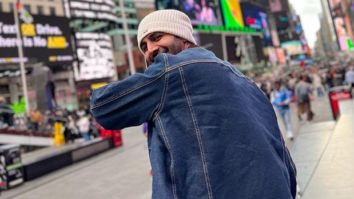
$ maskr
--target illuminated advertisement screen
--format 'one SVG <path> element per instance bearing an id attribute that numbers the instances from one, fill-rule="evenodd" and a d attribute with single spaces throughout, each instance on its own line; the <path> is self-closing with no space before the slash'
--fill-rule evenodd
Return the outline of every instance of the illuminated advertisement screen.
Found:
<path id="1" fill-rule="evenodd" d="M 290 24 L 290 20 L 287 12 L 278 12 L 280 13 L 276 13 L 272 14 L 274 15 L 277 28 L 277 30 L 284 30 L 289 28 Z"/>
<path id="2" fill-rule="evenodd" d="M 259 7 L 256 6 L 249 3 L 241 3 L 241 5 L 243 16 L 244 25 L 259 30 L 263 31 L 263 35 L 264 37 L 263 41 L 266 46 L 271 45 L 272 45 L 272 40 L 269 26 L 268 17 L 268 16 L 264 10 Z"/>
<path id="3" fill-rule="evenodd" d="M 350 24 L 345 24 L 349 22 L 345 20 L 344 19 L 344 15 L 342 10 L 341 1 L 342 0 L 330 0 L 329 2 L 330 6 L 331 14 L 337 38 L 340 49 L 343 51 L 353 48 L 352 43 L 353 43 L 350 38 L 348 32 L 349 32 L 348 27 L 350 27 Z"/>
<path id="4" fill-rule="evenodd" d="M 25 61 L 43 62 L 48 65 L 69 64 L 73 61 L 73 53 L 70 41 L 70 35 L 69 20 L 64 17 L 48 16 L 32 15 L 33 19 L 32 23 L 23 23 L 21 22 L 20 27 L 22 38 L 24 57 Z M 17 63 L 20 61 L 18 57 L 17 36 L 16 36 L 18 28 L 16 26 L 14 22 L 14 17 L 12 13 L 0 13 L 0 63 Z"/>
<path id="5" fill-rule="evenodd" d="M 113 55 L 112 44 L 109 35 L 102 33 L 92 33 L 82 32 L 75 34 L 76 40 L 76 46 L 77 56 L 79 61 L 77 65 L 76 63 L 74 66 L 75 79 L 78 81 L 83 80 L 87 80 L 105 78 L 112 77 L 114 73 L 114 68 Z"/>
<path id="6" fill-rule="evenodd" d="M 215 2 L 214 0 L 179 0 L 179 4 L 180 10 L 189 16 L 193 25 L 202 25 L 200 24 L 207 25 L 221 25 L 217 17 Z M 165 4 L 168 5 L 170 4 Z"/>
<path id="7" fill-rule="evenodd" d="M 244 25 L 241 8 L 238 0 L 221 0 L 220 3 L 222 11 L 222 13 L 224 21 L 224 25 L 228 28 L 243 28 L 244 26 Z"/>
<path id="8" fill-rule="evenodd" d="M 291 41 L 285 42 L 281 44 L 281 47 L 286 50 L 287 54 L 291 56 L 291 55 L 304 54 L 305 52 L 302 45 L 301 41 L 298 41 L 294 40 L 296 41 Z"/>
<path id="9" fill-rule="evenodd" d="M 66 0 L 69 5 L 70 14 L 72 18 L 85 19 L 90 19 L 107 20 L 114 21 L 118 19 L 114 11 L 115 5 L 113 0 Z"/>
<path id="10" fill-rule="evenodd" d="M 289 10 L 289 8 L 287 0 L 269 0 L 270 9 L 272 13 L 276 12 L 287 11 Z"/>
<path id="11" fill-rule="evenodd" d="M 178 9 L 178 4 L 177 6 L 174 0 L 155 0 L 155 6 L 156 10 L 167 9 Z"/>

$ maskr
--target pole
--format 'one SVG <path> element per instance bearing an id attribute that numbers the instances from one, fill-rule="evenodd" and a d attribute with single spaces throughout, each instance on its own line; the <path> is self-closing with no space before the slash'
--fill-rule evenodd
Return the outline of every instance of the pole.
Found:
<path id="1" fill-rule="evenodd" d="M 228 57 L 226 45 L 227 45 L 226 40 L 226 35 L 223 33 L 221 33 L 222 41 L 223 58 L 225 61 L 228 61 Z"/>
<path id="2" fill-rule="evenodd" d="M 23 48 L 21 36 L 19 23 L 18 12 L 16 4 L 14 4 L 14 16 L 15 24 L 17 28 L 16 34 L 17 38 L 17 43 L 19 59 L 20 63 L 21 77 L 22 83 L 23 95 L 25 99 L 26 109 L 26 114 L 29 115 L 30 111 L 30 106 L 28 98 L 27 85 L 25 70 L 25 67 L 23 57 Z"/>
<path id="3" fill-rule="evenodd" d="M 130 71 L 132 75 L 136 73 L 133 57 L 132 52 L 132 48 L 130 39 L 128 31 L 128 27 L 127 24 L 125 11 L 124 0 L 119 0 L 120 7 L 121 9 L 121 13 L 123 21 L 123 26 L 126 43 L 127 47 L 128 59 L 130 70 Z"/>

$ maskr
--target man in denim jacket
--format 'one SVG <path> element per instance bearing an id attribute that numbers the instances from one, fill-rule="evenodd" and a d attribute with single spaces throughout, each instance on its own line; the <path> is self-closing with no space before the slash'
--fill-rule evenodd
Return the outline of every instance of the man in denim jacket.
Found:
<path id="1" fill-rule="evenodd" d="M 272 106 L 265 96 L 252 81 L 239 72 L 230 64 L 219 59 L 211 52 L 203 48 L 197 47 L 192 34 L 193 30 L 189 18 L 183 13 L 173 10 L 160 10 L 152 13 L 145 17 L 139 25 L 138 34 L 138 44 L 146 60 L 148 67 L 144 74 L 135 74 L 122 81 L 114 82 L 100 89 L 94 91 L 91 98 L 91 111 L 99 123 L 106 129 L 119 129 L 130 126 L 140 125 L 147 121 L 149 129 L 148 136 L 149 153 L 153 174 L 153 198 L 162 199 L 178 198 L 203 199 L 207 198 L 212 199 L 283 199 L 294 198 L 296 190 L 295 167 L 282 138 Z"/>

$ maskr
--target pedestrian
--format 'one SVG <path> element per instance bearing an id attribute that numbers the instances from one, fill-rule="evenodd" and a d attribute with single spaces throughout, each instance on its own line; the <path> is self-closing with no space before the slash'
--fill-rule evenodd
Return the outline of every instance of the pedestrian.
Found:
<path id="1" fill-rule="evenodd" d="M 319 98 L 324 96 L 325 95 L 324 90 L 324 88 L 322 84 L 322 80 L 319 74 L 317 69 L 314 69 L 312 72 L 311 76 L 312 80 L 312 85 L 314 89 L 316 92 L 316 96 Z"/>
<path id="2" fill-rule="evenodd" d="M 297 99 L 298 115 L 299 119 L 302 120 L 302 115 L 304 115 L 305 113 L 306 119 L 307 121 L 311 121 L 313 118 L 314 114 L 311 109 L 311 96 L 312 90 L 311 85 L 307 82 L 306 81 L 307 76 L 305 75 L 301 75 L 299 81 L 296 86 L 295 89 L 296 101 Z"/>
<path id="3" fill-rule="evenodd" d="M 86 112 L 82 110 L 78 112 L 78 114 L 79 118 L 76 125 L 77 125 L 79 132 L 85 141 L 89 141 L 90 139 L 90 133 L 89 135 L 90 127 L 90 122 L 89 117 L 84 113 Z"/>
<path id="4" fill-rule="evenodd" d="M 146 122 L 144 123 L 143 124 L 143 133 L 146 138 L 148 134 L 148 123 Z"/>
<path id="5" fill-rule="evenodd" d="M 32 129 L 35 131 L 38 131 L 41 124 L 43 123 L 44 119 L 43 115 L 41 113 L 38 109 L 33 109 L 30 114 L 31 128 Z"/>
<path id="6" fill-rule="evenodd" d="M 217 58 L 214 53 L 196 45 L 190 20 L 184 13 L 174 10 L 159 10 L 149 14 L 140 22 L 138 30 L 138 46 L 143 54 L 147 64 L 147 70 L 142 74 L 135 74 L 122 81 L 111 83 L 104 87 L 93 91 L 91 98 L 91 111 L 96 119 L 105 129 L 119 129 L 148 122 L 148 136 L 149 154 L 153 176 L 153 185 L 152 198 L 263 198 L 295 198 L 296 188 L 296 173 L 294 165 L 281 135 L 272 105 L 255 83 L 236 69 L 229 63 Z"/>
<path id="7" fill-rule="evenodd" d="M 79 132 L 77 127 L 76 124 L 73 114 L 70 114 L 68 117 L 67 127 L 70 132 L 69 131 L 70 136 L 69 141 L 71 141 L 73 143 L 75 142 L 75 138 L 76 140 L 79 136 Z"/>
<path id="8" fill-rule="evenodd" d="M 352 89 L 354 86 L 354 67 L 350 67 L 350 69 L 349 67 L 345 74 L 345 81 Z"/>
<path id="9" fill-rule="evenodd" d="M 277 80 L 274 84 L 274 89 L 271 94 L 271 101 L 277 111 L 281 117 L 284 123 L 286 130 L 286 135 L 288 139 L 293 140 L 294 136 L 293 135 L 291 121 L 290 107 L 291 97 L 291 92 L 285 87 L 283 87 L 281 81 Z"/>
<path id="10" fill-rule="evenodd" d="M 0 128 L 11 127 L 13 126 L 14 120 L 14 113 L 10 106 L 6 101 L 4 97 L 0 96 Z"/>

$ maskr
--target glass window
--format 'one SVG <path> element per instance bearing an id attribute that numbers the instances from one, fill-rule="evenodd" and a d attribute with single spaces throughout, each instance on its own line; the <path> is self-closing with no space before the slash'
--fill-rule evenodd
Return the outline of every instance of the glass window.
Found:
<path id="1" fill-rule="evenodd" d="M 25 10 L 26 10 L 30 13 L 31 13 L 31 9 L 30 5 L 25 4 L 24 6 Z"/>
<path id="2" fill-rule="evenodd" d="M 36 12 L 40 15 L 43 15 L 44 14 L 43 10 L 43 6 L 37 6 L 37 8 L 38 12 Z"/>
<path id="3" fill-rule="evenodd" d="M 14 3 L 9 3 L 9 8 L 10 12 L 14 12 Z"/>
<path id="4" fill-rule="evenodd" d="M 56 15 L 56 12 L 54 7 L 50 7 L 50 15 Z"/>

